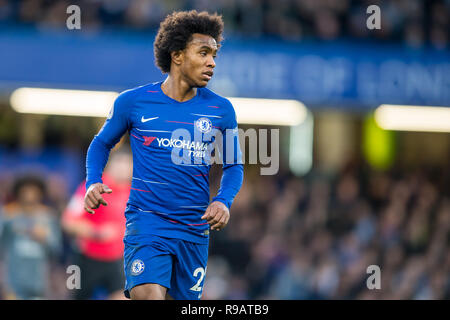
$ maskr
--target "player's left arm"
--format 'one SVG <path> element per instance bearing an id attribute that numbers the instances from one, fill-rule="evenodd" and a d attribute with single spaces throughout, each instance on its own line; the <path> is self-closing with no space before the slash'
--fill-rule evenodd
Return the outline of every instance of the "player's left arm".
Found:
<path id="1" fill-rule="evenodd" d="M 243 171 L 242 154 L 240 148 L 239 142 L 238 127 L 234 110 L 230 103 L 231 108 L 230 117 L 228 124 L 222 131 L 222 150 L 223 172 L 220 187 L 217 195 L 215 196 L 202 217 L 202 219 L 206 219 L 210 225 L 212 230 L 220 230 L 226 226 L 230 217 L 230 208 L 235 197 L 241 188 L 243 181 Z"/>

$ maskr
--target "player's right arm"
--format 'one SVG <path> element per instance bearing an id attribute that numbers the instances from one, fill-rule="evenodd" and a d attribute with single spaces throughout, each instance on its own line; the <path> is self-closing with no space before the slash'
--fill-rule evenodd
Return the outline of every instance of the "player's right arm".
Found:
<path id="1" fill-rule="evenodd" d="M 86 193 L 84 199 L 84 209 L 91 214 L 95 213 L 93 209 L 99 208 L 100 204 L 108 205 L 101 195 L 104 193 L 110 193 L 113 191 L 102 182 L 102 174 L 109 157 L 110 151 L 117 143 L 123 135 L 130 127 L 129 112 L 133 102 L 135 91 L 132 91 L 126 91 L 120 94 L 115 101 L 113 106 L 103 126 L 92 141 L 87 151 L 86 164 Z"/>

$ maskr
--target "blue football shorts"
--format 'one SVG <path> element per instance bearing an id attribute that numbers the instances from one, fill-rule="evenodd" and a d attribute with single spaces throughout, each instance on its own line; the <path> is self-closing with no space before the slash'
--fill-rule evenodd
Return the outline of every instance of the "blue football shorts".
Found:
<path id="1" fill-rule="evenodd" d="M 130 298 L 130 292 L 132 288 L 138 285 L 148 283 L 155 283 L 168 288 L 168 294 L 173 298 L 177 300 L 198 300 L 201 298 L 206 271 L 208 255 L 208 244 L 199 244 L 179 239 L 162 237 L 154 235 L 127 235 L 124 239 L 125 248 L 124 253 L 125 287 L 124 293 L 127 298 Z"/>

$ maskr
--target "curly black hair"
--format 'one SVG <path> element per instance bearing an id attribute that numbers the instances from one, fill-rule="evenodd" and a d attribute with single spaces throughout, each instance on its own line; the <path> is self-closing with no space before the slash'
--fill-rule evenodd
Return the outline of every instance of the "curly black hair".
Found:
<path id="1" fill-rule="evenodd" d="M 222 35 L 224 26 L 222 17 L 216 13 L 210 15 L 207 11 L 197 12 L 195 9 L 190 11 L 184 11 L 174 12 L 166 17 L 164 21 L 162 21 L 154 42 L 154 48 L 155 62 L 162 72 L 166 73 L 170 72 L 171 60 L 171 52 L 182 50 L 186 48 L 188 42 L 191 40 L 192 34 L 196 33 L 208 35 L 214 38 L 219 46 L 220 43 L 223 39 Z"/>

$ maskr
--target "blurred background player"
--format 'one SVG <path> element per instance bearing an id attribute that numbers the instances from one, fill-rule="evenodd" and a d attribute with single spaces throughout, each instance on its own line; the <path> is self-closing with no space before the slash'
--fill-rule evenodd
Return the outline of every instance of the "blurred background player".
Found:
<path id="1" fill-rule="evenodd" d="M 45 298 L 49 287 L 48 278 L 50 257 L 58 251 L 60 240 L 60 236 L 52 209 L 44 204 L 45 194 L 45 186 L 43 181 L 37 177 L 25 176 L 16 181 L 13 188 L 13 201 L 5 205 L 0 211 L 0 243 L 1 253 L 5 261 L 6 282 L 4 290 L 6 299 L 38 299 Z"/>
<path id="2" fill-rule="evenodd" d="M 86 212 L 83 207 L 85 191 L 85 182 L 81 183 L 69 203 L 63 214 L 62 221 L 63 230 L 76 238 L 76 257 L 73 262 L 81 268 L 81 289 L 74 291 L 76 299 L 90 299 L 99 296 L 103 289 L 109 299 L 118 299 L 123 298 L 122 290 L 124 283 L 123 260 L 123 252 L 124 248 L 123 239 L 125 228 L 125 218 L 124 213 L 130 190 L 132 173 L 132 155 L 127 151 L 119 150 L 112 153 L 110 161 L 103 176 L 103 182 L 114 190 L 114 194 L 105 194 L 105 199 L 109 205 L 100 207 L 95 215 Z"/>

